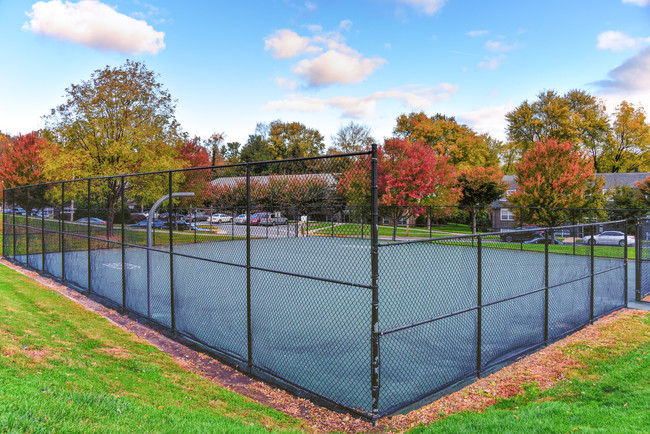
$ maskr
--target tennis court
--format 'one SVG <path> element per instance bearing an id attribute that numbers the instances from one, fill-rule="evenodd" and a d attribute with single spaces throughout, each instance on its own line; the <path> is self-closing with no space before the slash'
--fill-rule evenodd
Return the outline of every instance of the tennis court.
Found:
<path id="1" fill-rule="evenodd" d="M 518 251 L 498 244 L 481 249 L 481 302 L 478 298 L 478 247 L 465 239 L 379 245 L 379 284 L 381 348 L 381 375 L 380 414 L 393 411 L 545 342 L 545 252 Z M 370 326 L 371 322 L 370 241 L 366 239 L 314 236 L 250 240 L 251 361 L 255 367 L 348 408 L 370 412 Z M 174 330 L 242 361 L 248 361 L 247 262 L 246 240 L 174 244 L 173 263 Z M 119 248 L 92 250 L 88 261 L 88 251 L 65 251 L 65 279 L 166 326 L 172 328 L 170 253 L 164 250 L 150 250 L 152 269 L 151 313 L 148 308 L 147 279 L 147 248 L 133 247 Z M 624 263 L 621 259 L 595 258 L 593 274 L 590 256 L 548 254 L 548 340 L 553 340 L 590 322 L 592 275 L 594 288 L 594 317 L 624 305 Z M 16 256 L 16 260 L 58 277 L 63 277 L 61 252 Z M 479 309 L 481 313 L 481 341 L 478 353 Z"/>

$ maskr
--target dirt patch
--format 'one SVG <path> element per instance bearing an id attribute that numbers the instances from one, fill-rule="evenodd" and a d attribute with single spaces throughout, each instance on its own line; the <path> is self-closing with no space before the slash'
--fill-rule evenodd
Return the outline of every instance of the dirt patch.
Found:
<path id="1" fill-rule="evenodd" d="M 36 363 L 42 363 L 48 360 L 51 356 L 51 352 L 47 349 L 27 349 L 23 352 L 32 359 Z"/>
<path id="2" fill-rule="evenodd" d="M 400 432 L 415 426 L 432 422 L 452 414 L 470 410 L 481 411 L 494 404 L 501 398 L 509 398 L 521 393 L 525 384 L 536 383 L 541 390 L 548 389 L 563 379 L 569 372 L 582 369 L 582 365 L 573 359 L 569 350 L 571 345 L 612 346 L 616 344 L 616 333 L 608 333 L 608 326 L 626 318 L 647 316 L 647 312 L 624 309 L 611 314 L 566 338 L 559 341 L 457 391 L 410 413 L 381 419 L 376 427 L 345 414 L 337 413 L 315 405 L 311 401 L 295 397 L 287 392 L 252 378 L 202 353 L 193 350 L 124 315 L 107 308 L 75 291 L 33 272 L 25 271 L 0 259 L 4 264 L 75 301 L 87 309 L 103 316 L 116 325 L 131 332 L 172 356 L 179 366 L 196 373 L 220 386 L 234 391 L 292 416 L 304 419 L 309 427 L 316 432 L 340 431 L 345 432 L 371 431 L 378 432 L 390 431 Z M 125 356 L 117 346 L 98 350 L 118 357 Z"/>
<path id="3" fill-rule="evenodd" d="M 119 347 L 105 347 L 96 349 L 96 351 L 98 351 L 119 359 L 127 359 L 131 356 L 130 355 L 124 348 L 117 346 Z"/>

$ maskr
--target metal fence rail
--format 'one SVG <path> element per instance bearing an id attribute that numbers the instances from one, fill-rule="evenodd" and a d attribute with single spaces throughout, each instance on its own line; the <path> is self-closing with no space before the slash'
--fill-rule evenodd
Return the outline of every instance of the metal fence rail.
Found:
<path id="1" fill-rule="evenodd" d="M 353 154 L 66 181 L 4 190 L 4 208 L 13 210 L 4 217 L 2 257 L 55 278 L 104 303 L 159 326 L 193 343 L 242 370 L 322 403 L 372 421 L 440 393 L 468 379 L 479 376 L 566 335 L 601 316 L 626 305 L 628 245 L 588 244 L 589 237 L 608 231 L 632 231 L 624 220 L 543 229 L 541 244 L 531 244 L 496 233 L 452 235 L 431 228 L 453 213 L 424 212 L 426 228 L 407 236 L 405 231 L 417 227 L 415 211 L 380 206 L 377 155 L 375 146 L 371 151 Z M 136 224 L 138 212 L 165 195 L 191 191 L 195 196 L 164 201 L 148 245 L 146 230 Z M 397 220 L 379 221 L 397 215 L 414 218 L 398 228 Z M 346 193 L 339 188 L 344 182 L 357 187 Z M 522 237 L 531 231 L 508 232 Z"/>

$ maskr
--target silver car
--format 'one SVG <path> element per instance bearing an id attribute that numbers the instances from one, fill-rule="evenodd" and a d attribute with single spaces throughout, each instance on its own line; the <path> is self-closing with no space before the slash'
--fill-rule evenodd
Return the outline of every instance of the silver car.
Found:
<path id="1" fill-rule="evenodd" d="M 623 232 L 619 231 L 605 231 L 601 233 L 593 236 L 587 236 L 583 237 L 583 244 L 606 245 L 617 245 L 623 247 L 625 246 L 625 242 L 626 236 Z M 627 246 L 635 246 L 635 238 L 632 236 L 627 236 Z"/>
<path id="2" fill-rule="evenodd" d="M 232 216 L 226 214 L 220 213 L 217 213 L 213 214 L 208 218 L 208 222 L 211 223 L 224 223 L 229 222 L 232 220 Z"/>

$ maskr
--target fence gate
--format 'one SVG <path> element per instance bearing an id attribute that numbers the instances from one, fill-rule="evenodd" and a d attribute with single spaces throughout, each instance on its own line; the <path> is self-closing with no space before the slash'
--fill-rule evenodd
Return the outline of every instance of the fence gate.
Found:
<path id="1" fill-rule="evenodd" d="M 636 300 L 650 302 L 650 218 L 642 218 L 637 221 L 636 242 Z"/>

